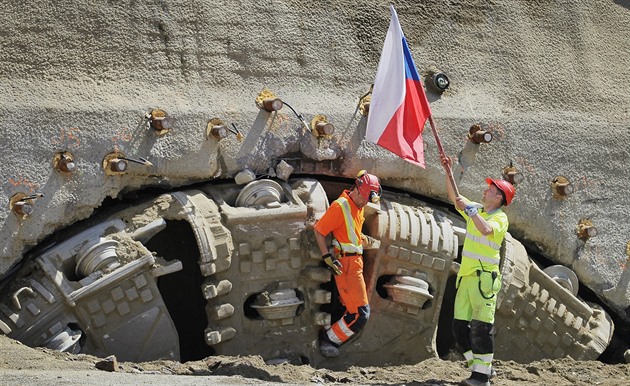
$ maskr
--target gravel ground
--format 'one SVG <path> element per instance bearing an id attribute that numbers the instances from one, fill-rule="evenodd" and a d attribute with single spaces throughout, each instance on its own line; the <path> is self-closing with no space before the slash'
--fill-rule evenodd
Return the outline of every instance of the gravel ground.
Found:
<path id="1" fill-rule="evenodd" d="M 313 384 L 412 385 L 418 386 L 455 385 L 468 376 L 468 371 L 462 363 L 433 358 L 414 365 L 383 367 L 352 367 L 344 371 L 333 371 L 326 369 L 315 369 L 307 365 L 294 365 L 287 363 L 272 365 L 267 364 L 258 356 L 232 357 L 215 356 L 199 361 L 182 363 L 170 361 L 158 361 L 143 363 L 119 362 L 114 372 L 99 370 L 95 365 L 103 360 L 86 354 L 75 355 L 38 348 L 31 348 L 4 336 L 0 336 L 0 375 L 2 386 L 33 385 L 93 386 L 154 385 L 294 385 Z M 494 361 L 498 375 L 492 384 L 509 386 L 526 385 L 581 385 L 585 386 L 600 385 L 630 385 L 630 364 L 610 365 L 595 361 L 581 362 L 568 359 L 559 359 L 522 364 L 511 361 Z"/>

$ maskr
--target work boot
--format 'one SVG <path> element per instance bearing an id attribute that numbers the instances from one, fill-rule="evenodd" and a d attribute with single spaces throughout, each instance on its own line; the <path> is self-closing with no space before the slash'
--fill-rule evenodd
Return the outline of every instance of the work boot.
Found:
<path id="1" fill-rule="evenodd" d="M 322 330 L 319 334 L 318 338 L 320 351 L 323 356 L 328 358 L 332 358 L 336 357 L 340 355 L 340 351 L 329 339 L 326 333 Z"/>
<path id="2" fill-rule="evenodd" d="M 322 355 L 329 358 L 333 358 L 339 356 L 340 352 L 338 348 L 333 345 L 332 343 L 325 341 L 320 341 L 319 346 L 320 351 Z"/>
<path id="3" fill-rule="evenodd" d="M 465 379 L 460 382 L 460 385 L 465 386 L 490 386 L 489 378 L 488 375 L 483 374 L 478 372 L 473 372 L 469 378 Z"/>
<path id="4" fill-rule="evenodd" d="M 490 386 L 490 382 L 488 381 L 483 381 L 471 378 L 469 378 L 461 381 L 459 384 L 463 386 Z"/>

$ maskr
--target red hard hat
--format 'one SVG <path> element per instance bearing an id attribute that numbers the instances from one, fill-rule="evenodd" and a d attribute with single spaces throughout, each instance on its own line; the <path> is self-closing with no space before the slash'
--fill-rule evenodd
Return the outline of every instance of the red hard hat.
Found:
<path id="1" fill-rule="evenodd" d="M 369 173 L 365 170 L 361 170 L 357 175 L 357 177 L 355 181 L 355 185 L 359 193 L 365 200 L 369 202 L 376 203 L 380 202 L 380 198 L 382 194 L 382 190 L 379 178 Z"/>
<path id="2" fill-rule="evenodd" d="M 515 189 L 512 184 L 505 180 L 500 180 L 496 179 L 486 178 L 486 182 L 488 185 L 493 184 L 501 191 L 502 191 L 505 197 L 505 204 L 506 206 L 510 204 L 515 194 Z"/>

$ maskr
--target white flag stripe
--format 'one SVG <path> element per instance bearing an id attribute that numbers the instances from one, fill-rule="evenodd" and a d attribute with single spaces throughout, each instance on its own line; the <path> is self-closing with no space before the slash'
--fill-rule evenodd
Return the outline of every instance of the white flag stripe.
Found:
<path id="1" fill-rule="evenodd" d="M 403 34 L 394 6 L 390 4 L 391 16 L 391 20 L 380 59 L 375 79 L 370 106 L 366 131 L 366 139 L 371 142 L 378 143 L 380 137 L 397 110 L 401 107 L 405 98 L 406 87 L 405 82 L 405 68 L 403 48 L 402 44 Z"/>

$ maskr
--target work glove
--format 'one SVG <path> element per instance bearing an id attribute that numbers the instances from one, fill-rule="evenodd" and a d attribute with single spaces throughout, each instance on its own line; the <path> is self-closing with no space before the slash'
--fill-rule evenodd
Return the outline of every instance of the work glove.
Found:
<path id="1" fill-rule="evenodd" d="M 332 255 L 328 253 L 324 255 L 323 254 L 322 258 L 327 266 L 328 269 L 336 276 L 341 275 L 341 271 L 342 265 L 340 261 L 336 259 L 334 259 Z"/>

